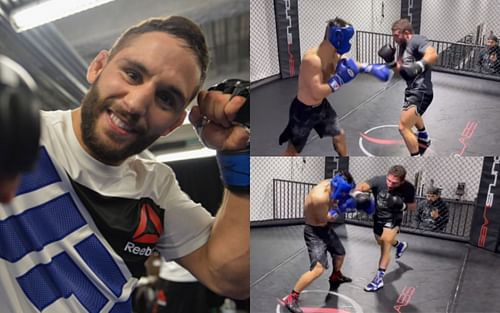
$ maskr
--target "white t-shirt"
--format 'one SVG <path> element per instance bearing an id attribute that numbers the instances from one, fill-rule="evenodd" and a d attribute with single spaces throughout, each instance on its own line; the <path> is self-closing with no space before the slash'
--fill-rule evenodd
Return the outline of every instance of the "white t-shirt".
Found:
<path id="1" fill-rule="evenodd" d="M 195 282 L 198 280 L 190 272 L 176 262 L 172 261 L 168 262 L 162 259 L 159 273 L 159 277 L 163 279 L 175 282 Z"/>
<path id="2" fill-rule="evenodd" d="M 16 198 L 9 205 L 0 205 L 0 312 L 11 313 L 107 312 L 118 313 L 131 312 L 130 296 L 141 272 L 144 261 L 154 248 L 158 249 L 165 259 L 171 260 L 188 254 L 205 244 L 208 239 L 213 221 L 213 217 L 181 191 L 172 170 L 164 164 L 132 156 L 119 166 L 108 166 L 94 159 L 83 150 L 74 134 L 70 111 L 42 112 L 42 130 L 40 156 L 36 168 L 23 176 Z"/>

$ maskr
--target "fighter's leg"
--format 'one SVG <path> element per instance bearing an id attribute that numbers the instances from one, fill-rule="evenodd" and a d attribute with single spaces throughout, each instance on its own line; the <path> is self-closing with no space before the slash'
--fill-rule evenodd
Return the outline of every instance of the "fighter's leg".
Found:
<path id="1" fill-rule="evenodd" d="M 338 135 L 332 138 L 333 145 L 335 150 L 338 154 L 340 156 L 347 156 L 348 154 L 348 150 L 346 141 L 345 134 L 343 130 L 340 131 L 342 132 Z"/>
<path id="2" fill-rule="evenodd" d="M 321 106 L 321 117 L 318 122 L 314 127 L 314 128 L 320 137 L 327 136 L 332 136 L 332 143 L 335 150 L 339 156 L 348 156 L 348 151 L 345 133 L 343 129 L 339 125 L 337 114 L 329 102 L 325 99 Z"/>
<path id="3" fill-rule="evenodd" d="M 329 278 L 330 290 L 334 290 L 338 288 L 340 284 L 353 281 L 350 277 L 344 276 L 341 271 L 342 267 L 345 257 L 345 249 L 334 229 L 332 225 L 329 231 L 328 241 L 328 250 L 331 255 L 332 259 L 333 267 L 332 273 Z"/>
<path id="4" fill-rule="evenodd" d="M 286 156 L 296 156 L 300 154 L 296 147 L 295 147 L 291 141 L 289 141 L 287 145 L 287 147 L 283 155 Z"/>
<path id="5" fill-rule="evenodd" d="M 285 129 L 281 134 L 279 138 L 279 145 L 287 141 L 287 147 L 283 154 L 286 156 L 295 156 L 300 154 L 306 144 L 308 137 L 316 122 L 316 109 L 313 107 L 307 106 L 296 99 L 291 104 L 289 115 L 289 121 Z"/>
<path id="6" fill-rule="evenodd" d="M 415 126 L 418 116 L 417 109 L 415 105 L 404 106 L 400 113 L 399 131 L 402 136 L 409 151 L 411 156 L 419 155 L 419 149 L 417 137 L 415 135 L 412 130 L 413 126 Z"/>

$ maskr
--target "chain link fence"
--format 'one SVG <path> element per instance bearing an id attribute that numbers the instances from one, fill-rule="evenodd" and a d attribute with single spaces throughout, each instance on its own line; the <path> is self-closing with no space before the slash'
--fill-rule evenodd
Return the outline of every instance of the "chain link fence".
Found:
<path id="1" fill-rule="evenodd" d="M 280 74 L 276 28 L 276 22 L 274 12 L 274 1 L 266 0 L 250 0 L 250 80 L 255 81 L 275 75 Z"/>
<path id="2" fill-rule="evenodd" d="M 250 221 L 274 220 L 273 205 L 273 200 L 275 196 L 273 192 L 273 179 L 277 179 L 307 183 L 316 184 L 325 177 L 325 157 L 251 157 L 251 191 L 250 198 L 251 202 Z M 303 202 L 303 197 L 302 200 L 296 200 Z M 301 197 L 296 195 L 299 199 Z"/>
<path id="3" fill-rule="evenodd" d="M 438 54 L 438 60 L 433 69 L 447 72 L 467 74 L 482 77 L 500 77 L 500 62 L 493 62 L 489 59 L 488 48 L 472 43 L 473 39 L 471 37 L 467 37 L 458 42 L 450 42 L 431 40 L 432 45 L 436 50 Z M 358 31 L 355 36 L 354 44 L 351 53 L 358 62 L 369 63 L 383 63 L 384 61 L 378 55 L 378 50 L 385 44 L 391 44 L 395 46 L 391 35 L 371 32 Z M 500 55 L 500 47 L 498 50 Z"/>
<path id="4" fill-rule="evenodd" d="M 349 157 L 349 170 L 357 183 L 370 179 L 372 176 L 385 175 L 392 165 L 399 164 L 405 167 L 407 171 L 407 180 L 415 185 L 417 193 L 417 205 L 419 209 L 414 212 L 407 212 L 404 217 L 402 229 L 407 231 L 461 240 L 465 240 L 469 238 L 472 219 L 481 177 L 483 158 L 479 157 L 456 158 L 452 157 L 444 158 L 380 157 L 376 158 L 362 157 Z M 303 218 L 303 206 L 305 197 L 314 185 L 324 177 L 324 169 L 325 165 L 320 158 L 305 158 L 308 166 L 299 166 L 303 158 L 292 158 L 252 157 L 251 221 L 271 220 L 278 223 L 282 221 L 293 222 Z M 425 198 L 427 190 L 431 187 L 438 188 L 441 192 L 441 197 L 446 206 L 446 211 L 440 211 L 446 221 L 430 222 L 431 214 L 431 209 Z M 346 222 L 367 225 L 372 225 L 372 219 L 359 211 L 346 214 Z M 292 171 L 297 172 L 300 167 L 300 175 L 292 174 Z"/>
<path id="5" fill-rule="evenodd" d="M 323 39 L 326 22 L 338 16 L 353 24 L 357 31 L 353 43 L 352 55 L 359 45 L 367 44 L 355 38 L 362 32 L 367 32 L 390 35 L 392 23 L 403 16 L 412 20 L 416 32 L 424 35 L 431 40 L 444 60 L 439 66 L 464 72 L 474 72 L 496 77 L 500 59 L 496 54 L 496 50 L 486 47 L 487 38 L 491 35 L 500 36 L 500 1 L 482 0 L 473 1 L 467 0 L 447 0 L 433 1 L 411 0 L 361 0 L 357 1 L 339 0 L 333 2 L 329 0 L 298 0 L 298 10 L 300 49 L 302 56 L 307 49 L 318 46 Z M 251 12 L 251 80 L 260 79 L 279 73 L 276 37 L 276 31 L 271 29 L 276 26 L 275 17 L 272 13 L 273 1 L 259 0 L 250 0 Z M 485 62 L 489 66 L 482 66 Z M 495 53 L 489 55 L 488 51 Z"/>
<path id="6" fill-rule="evenodd" d="M 429 211 L 426 217 L 422 217 L 421 209 L 429 209 L 429 205 L 424 197 L 416 197 L 417 206 L 417 210 L 413 212 L 408 211 L 404 213 L 401 229 L 407 232 L 467 241 L 470 236 L 470 232 L 474 210 L 477 202 L 466 201 L 453 199 L 441 198 L 447 209 L 447 221 L 436 223 L 437 218 L 432 218 Z M 363 212 L 351 212 L 345 214 L 345 221 L 349 223 L 362 225 L 371 227 L 373 223 L 373 218 L 367 215 Z"/>
<path id="7" fill-rule="evenodd" d="M 417 196 L 424 196 L 428 188 L 433 187 L 438 187 L 441 191 L 441 195 L 443 198 L 474 202 L 478 193 L 483 161 L 483 157 L 429 157 L 421 158 L 399 157 L 349 157 L 349 170 L 357 182 L 364 181 L 376 175 L 385 175 L 391 166 L 397 164 L 404 166 L 407 171 L 407 180 L 414 184 L 417 192 Z"/>

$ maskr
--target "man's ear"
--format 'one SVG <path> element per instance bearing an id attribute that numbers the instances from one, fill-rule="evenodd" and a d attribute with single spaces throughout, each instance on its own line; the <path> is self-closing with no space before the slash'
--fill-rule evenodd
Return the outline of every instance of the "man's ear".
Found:
<path id="1" fill-rule="evenodd" d="M 165 136 L 172 132 L 176 129 L 182 125 L 186 117 L 187 111 L 185 110 L 183 110 L 175 121 L 162 135 L 163 136 Z"/>
<path id="2" fill-rule="evenodd" d="M 109 57 L 109 53 L 105 50 L 101 50 L 94 59 L 93 59 L 88 68 L 86 77 L 88 82 L 92 85 L 94 83 L 106 64 L 107 64 Z"/>

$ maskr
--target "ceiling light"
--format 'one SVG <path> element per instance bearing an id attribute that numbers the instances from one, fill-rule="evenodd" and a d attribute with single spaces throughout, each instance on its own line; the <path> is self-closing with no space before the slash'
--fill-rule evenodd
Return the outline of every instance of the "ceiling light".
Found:
<path id="1" fill-rule="evenodd" d="M 12 24 L 18 32 L 21 32 L 62 18 L 73 14 L 81 12 L 112 1 L 114 0 L 48 0 L 46 1 L 38 1 L 28 5 L 23 6 L 14 10 L 10 15 Z"/>
<path id="2" fill-rule="evenodd" d="M 212 157 L 216 155 L 216 150 L 205 148 L 200 148 L 202 149 L 184 151 L 180 152 L 161 154 L 156 156 L 156 160 L 163 163 L 176 161 L 192 159 L 201 158 Z"/>

